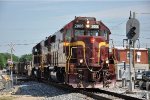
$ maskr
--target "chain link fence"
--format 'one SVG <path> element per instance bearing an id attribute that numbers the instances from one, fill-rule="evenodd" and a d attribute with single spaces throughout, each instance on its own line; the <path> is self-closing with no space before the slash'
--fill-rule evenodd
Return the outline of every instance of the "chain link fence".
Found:
<path id="1" fill-rule="evenodd" d="M 10 75 L 8 75 L 5 73 L 2 72 L 4 71 L 0 71 L 0 93 L 2 93 L 2 91 L 8 91 L 13 87 L 12 84 L 12 80 L 10 80 Z"/>

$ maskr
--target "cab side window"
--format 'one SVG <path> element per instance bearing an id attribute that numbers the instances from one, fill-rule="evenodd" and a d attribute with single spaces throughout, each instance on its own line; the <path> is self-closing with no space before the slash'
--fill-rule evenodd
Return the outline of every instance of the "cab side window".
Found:
<path id="1" fill-rule="evenodd" d="M 106 40 L 108 40 L 108 31 L 106 30 L 101 30 L 100 35 L 105 37 Z"/>
<path id="2" fill-rule="evenodd" d="M 69 42 L 71 41 L 71 31 L 72 33 L 71 29 L 67 29 L 69 30 L 66 30 L 65 39 L 68 43 Z"/>

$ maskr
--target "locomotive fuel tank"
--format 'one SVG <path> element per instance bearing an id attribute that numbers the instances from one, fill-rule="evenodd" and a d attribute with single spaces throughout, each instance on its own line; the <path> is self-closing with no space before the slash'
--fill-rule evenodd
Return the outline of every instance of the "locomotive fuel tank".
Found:
<path id="1" fill-rule="evenodd" d="M 57 72 L 51 71 L 50 74 L 51 79 L 57 82 L 58 82 L 57 76 Z"/>
<path id="2" fill-rule="evenodd" d="M 56 67 L 51 66 L 49 67 L 50 73 L 50 78 L 55 81 L 58 82 L 57 75 L 57 71 Z"/>

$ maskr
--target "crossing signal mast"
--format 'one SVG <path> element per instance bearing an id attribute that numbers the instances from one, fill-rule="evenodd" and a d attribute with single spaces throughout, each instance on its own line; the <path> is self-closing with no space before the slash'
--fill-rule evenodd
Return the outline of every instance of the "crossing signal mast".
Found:
<path id="1" fill-rule="evenodd" d="M 133 58 L 133 52 L 134 46 L 137 39 L 138 41 L 139 35 L 140 28 L 139 30 L 140 25 L 139 21 L 135 18 L 135 12 L 133 12 L 133 16 L 132 18 L 131 12 L 130 10 L 130 15 L 129 19 L 126 24 L 126 35 L 127 39 L 129 42 L 128 46 L 129 44 L 129 58 L 130 56 L 129 61 L 129 80 L 130 78 L 129 83 L 129 91 L 132 92 L 134 88 L 135 73 L 133 69 L 133 64 L 134 66 L 133 61 L 134 63 Z M 131 49 L 132 47 L 133 49 Z"/>

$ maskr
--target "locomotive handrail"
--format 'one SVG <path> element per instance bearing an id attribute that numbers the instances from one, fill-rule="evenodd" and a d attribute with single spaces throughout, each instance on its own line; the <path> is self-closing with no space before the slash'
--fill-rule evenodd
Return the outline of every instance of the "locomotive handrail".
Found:
<path id="1" fill-rule="evenodd" d="M 100 57 L 100 48 L 103 46 L 110 47 L 108 46 L 110 45 L 105 42 L 101 42 L 100 41 L 99 46 L 98 59 L 98 63 L 99 65 Z"/>
<path id="2" fill-rule="evenodd" d="M 96 71 L 92 71 L 89 67 L 86 61 L 85 52 L 85 43 L 82 41 L 76 41 L 78 42 L 68 43 L 64 43 L 65 46 L 69 46 L 69 54 L 67 58 L 68 61 L 67 66 L 68 68 L 69 66 L 69 62 L 71 58 L 72 54 L 72 47 L 70 51 L 70 46 L 75 46 L 79 45 L 83 46 L 83 51 L 84 55 L 83 53 L 83 58 L 87 67 L 89 71 L 97 73 L 98 72 L 102 69 L 102 67 L 100 70 Z M 99 65 L 100 55 L 100 49 L 103 45 L 104 46 L 108 47 L 110 45 L 105 42 L 100 42 L 99 45 L 98 59 L 98 63 Z"/>

